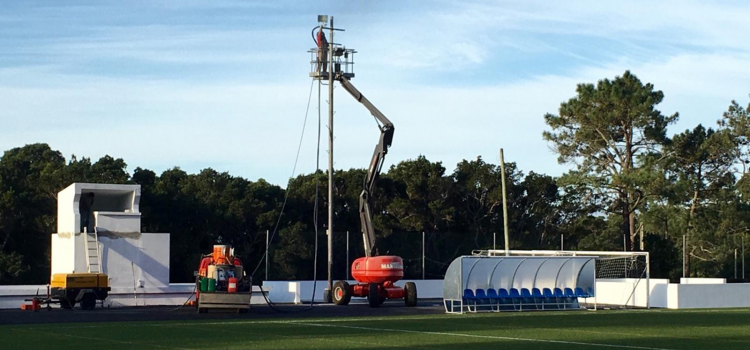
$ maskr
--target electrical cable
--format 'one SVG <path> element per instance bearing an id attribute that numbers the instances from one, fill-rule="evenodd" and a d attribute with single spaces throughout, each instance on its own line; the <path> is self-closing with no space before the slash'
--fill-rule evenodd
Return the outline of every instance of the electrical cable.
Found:
<path id="1" fill-rule="evenodd" d="M 313 308 L 317 281 L 318 234 L 318 221 L 319 187 L 319 181 L 317 173 L 320 169 L 320 149 L 321 127 L 320 92 L 320 86 L 321 82 L 319 80 L 318 118 L 318 131 L 317 140 L 316 163 L 316 186 L 313 221 L 315 234 L 314 243 L 313 288 L 309 306 L 304 309 L 291 311 L 278 309 L 272 301 L 268 297 L 260 284 L 259 288 L 266 303 L 272 310 L 283 313 L 308 311 Z M 306 113 L 303 124 L 303 128 L 292 174 L 290 179 L 294 177 L 306 126 L 308 116 L 314 81 L 314 79 L 311 84 Z M 289 192 L 287 187 L 284 202 L 277 221 L 273 233 L 269 239 L 269 245 L 278 231 L 278 227 L 285 208 Z M 251 275 L 254 276 L 266 256 L 266 252 Z"/>
<path id="2" fill-rule="evenodd" d="M 294 164 L 290 180 L 294 178 L 295 175 L 305 131 L 307 121 L 309 112 L 309 108 L 313 89 L 314 85 L 314 78 L 311 83 L 306 113 L 304 118 L 302 131 L 299 142 Z M 274 227 L 273 233 L 271 235 L 269 239 L 269 245 L 275 236 L 278 230 L 279 225 L 285 209 L 288 200 L 289 194 L 289 190 L 287 188 L 279 215 Z M 267 251 L 266 251 L 261 258 L 252 273 L 251 272 L 251 277 L 255 275 L 261 265 L 266 257 Z"/>

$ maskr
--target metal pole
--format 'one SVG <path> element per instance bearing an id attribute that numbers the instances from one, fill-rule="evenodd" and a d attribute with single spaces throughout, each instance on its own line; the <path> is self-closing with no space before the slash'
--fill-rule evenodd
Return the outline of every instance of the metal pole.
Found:
<path id="1" fill-rule="evenodd" d="M 742 254 L 741 252 L 742 262 L 742 278 L 744 281 L 745 277 L 745 258 L 744 239 L 744 232 L 743 235 L 741 238 L 741 246 Z"/>
<path id="2" fill-rule="evenodd" d="M 269 279 L 269 230 L 267 230 L 266 235 L 266 239 L 265 264 L 265 280 L 268 281 Z"/>
<path id="3" fill-rule="evenodd" d="M 650 281 L 650 253 L 646 253 L 646 290 L 647 292 L 646 297 L 647 305 L 647 309 L 650 309 L 651 304 L 650 293 L 651 286 Z"/>
<path id="4" fill-rule="evenodd" d="M 425 233 L 423 230 L 422 235 L 422 278 L 424 281 L 425 277 Z"/>
<path id="5" fill-rule="evenodd" d="M 333 253 L 333 193 L 334 179 L 333 162 L 334 122 L 333 118 L 334 112 L 334 79 L 333 75 L 334 29 L 334 23 L 333 16 L 331 16 L 330 22 L 329 47 L 329 66 L 328 71 L 329 75 L 328 79 L 329 85 L 329 156 L 328 173 L 329 177 L 328 186 L 328 237 L 327 241 L 328 247 L 328 281 L 326 297 L 326 302 L 332 302 L 331 294 L 333 282 L 332 277 Z"/>
<path id="6" fill-rule="evenodd" d="M 347 231 L 346 234 L 346 279 L 349 279 L 349 231 Z"/>
<path id="7" fill-rule="evenodd" d="M 735 249 L 734 252 L 734 278 L 736 281 L 737 277 L 737 249 Z"/>
<path id="8" fill-rule="evenodd" d="M 564 234 L 561 234 L 561 246 L 560 250 L 563 251 L 564 251 Z"/>
<path id="9" fill-rule="evenodd" d="M 682 276 L 683 278 L 687 277 L 687 263 L 685 260 L 685 254 L 687 251 L 687 240 L 685 240 L 685 235 L 682 235 Z"/>
<path id="10" fill-rule="evenodd" d="M 508 228 L 507 207 L 506 191 L 505 170 L 504 161 L 503 150 L 501 147 L 499 154 L 500 158 L 501 178 L 502 187 L 503 209 L 504 235 L 505 251 L 505 255 L 509 257 L 509 232 Z"/>
<path id="11" fill-rule="evenodd" d="M 496 233 L 497 232 L 493 231 L 493 250 L 496 250 Z"/>
<path id="12" fill-rule="evenodd" d="M 623 251 L 627 251 L 626 235 L 624 233 L 623 236 Z"/>

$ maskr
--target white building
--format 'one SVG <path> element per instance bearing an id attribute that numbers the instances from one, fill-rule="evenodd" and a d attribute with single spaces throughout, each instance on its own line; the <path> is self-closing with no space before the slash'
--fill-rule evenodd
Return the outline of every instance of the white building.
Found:
<path id="1" fill-rule="evenodd" d="M 113 292 L 119 289 L 148 288 L 162 289 L 169 287 L 169 269 L 170 235 L 166 233 L 141 233 L 141 215 L 139 211 L 140 193 L 140 185 L 126 185 L 75 183 L 58 193 L 58 214 L 57 233 L 51 234 L 51 274 L 62 273 L 101 272 L 108 274 Z"/>

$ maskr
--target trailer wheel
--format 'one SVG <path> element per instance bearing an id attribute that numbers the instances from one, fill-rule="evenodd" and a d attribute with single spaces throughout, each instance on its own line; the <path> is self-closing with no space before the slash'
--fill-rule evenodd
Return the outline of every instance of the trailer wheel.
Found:
<path id="1" fill-rule="evenodd" d="M 81 300 L 81 309 L 84 310 L 92 310 L 95 308 L 96 304 L 96 297 L 94 293 L 89 292 L 89 293 L 84 294 Z"/>
<path id="2" fill-rule="evenodd" d="M 380 304 L 380 297 L 377 284 L 369 284 L 369 289 L 368 300 L 370 307 L 378 307 Z"/>
<path id="3" fill-rule="evenodd" d="M 405 285 L 405 305 L 409 307 L 412 307 L 417 305 L 417 291 L 416 284 L 413 282 L 406 282 Z"/>
<path id="4" fill-rule="evenodd" d="M 75 300 L 73 299 L 62 298 L 61 300 L 60 298 L 60 304 L 61 308 L 66 309 L 72 309 L 75 305 Z"/>
<path id="5" fill-rule="evenodd" d="M 334 284 L 333 293 L 333 300 L 335 305 L 348 305 L 352 297 L 349 285 L 346 281 L 338 281 Z"/>

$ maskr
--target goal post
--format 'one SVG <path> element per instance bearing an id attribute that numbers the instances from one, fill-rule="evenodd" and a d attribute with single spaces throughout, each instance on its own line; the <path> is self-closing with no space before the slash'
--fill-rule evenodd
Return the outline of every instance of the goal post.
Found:
<path id="1" fill-rule="evenodd" d="M 597 291 L 595 299 L 600 303 L 628 307 L 640 307 L 651 308 L 650 256 L 649 252 L 594 251 L 554 250 L 509 250 L 506 254 L 506 250 L 474 250 L 471 255 L 484 256 L 521 256 L 587 256 L 596 258 L 596 284 L 600 284 L 601 288 Z"/>

